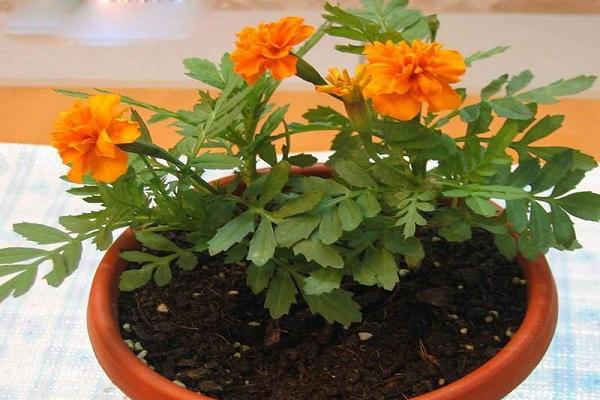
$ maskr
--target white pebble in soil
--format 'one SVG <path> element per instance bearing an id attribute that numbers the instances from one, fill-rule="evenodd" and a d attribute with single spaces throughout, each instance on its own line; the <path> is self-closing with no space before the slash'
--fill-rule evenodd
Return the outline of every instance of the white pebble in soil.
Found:
<path id="1" fill-rule="evenodd" d="M 366 341 L 370 340 L 373 336 L 373 334 L 369 332 L 358 332 L 358 336 L 360 341 Z"/>
<path id="2" fill-rule="evenodd" d="M 160 313 L 168 313 L 169 311 L 168 307 L 165 303 L 161 303 L 156 307 L 156 311 Z"/>

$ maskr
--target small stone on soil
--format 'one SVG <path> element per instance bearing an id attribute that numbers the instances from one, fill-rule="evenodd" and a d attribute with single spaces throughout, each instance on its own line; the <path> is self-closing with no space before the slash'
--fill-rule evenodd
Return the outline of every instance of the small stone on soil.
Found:
<path id="1" fill-rule="evenodd" d="M 122 325 L 122 328 L 124 332 L 129 333 L 132 331 L 131 325 L 128 323 L 126 323 Z"/>
<path id="2" fill-rule="evenodd" d="M 137 358 L 142 360 L 147 356 L 148 352 L 147 350 L 143 350 L 137 354 Z"/>
<path id="3" fill-rule="evenodd" d="M 231 290 L 226 294 L 231 295 L 238 295 L 239 293 L 239 291 L 237 290 Z"/>
<path id="4" fill-rule="evenodd" d="M 160 313 L 168 313 L 169 311 L 168 307 L 165 303 L 161 303 L 156 307 L 156 311 Z"/>
<path id="5" fill-rule="evenodd" d="M 446 382 L 445 379 L 441 378 L 437 380 L 439 381 L 437 382 L 439 386 L 443 386 Z"/>
<path id="6" fill-rule="evenodd" d="M 486 323 L 489 323 L 493 322 L 494 319 L 495 318 L 490 315 L 489 315 L 484 318 L 484 319 Z"/>
<path id="7" fill-rule="evenodd" d="M 459 332 L 464 335 L 466 335 L 468 333 L 468 329 L 466 328 L 461 328 Z"/>
<path id="8" fill-rule="evenodd" d="M 255 321 L 251 321 L 246 325 L 253 327 L 259 327 L 261 324 L 259 322 Z"/>
<path id="9" fill-rule="evenodd" d="M 366 341 L 370 340 L 373 336 L 373 334 L 368 332 L 358 332 L 358 336 L 361 341 Z"/>
<path id="10" fill-rule="evenodd" d="M 441 267 L 441 263 L 437 261 L 435 261 L 434 260 L 433 265 L 438 268 Z"/>
<path id="11" fill-rule="evenodd" d="M 508 337 L 512 337 L 514 334 L 514 333 L 511 328 L 509 328 L 505 331 L 505 335 Z"/>
<path id="12" fill-rule="evenodd" d="M 470 351 L 474 350 L 474 346 L 470 344 L 468 344 L 464 345 L 464 347 L 465 349 Z"/>
<path id="13" fill-rule="evenodd" d="M 176 380 L 171 381 L 176 385 L 182 387 L 182 388 L 186 388 L 186 386 L 183 382 Z"/>

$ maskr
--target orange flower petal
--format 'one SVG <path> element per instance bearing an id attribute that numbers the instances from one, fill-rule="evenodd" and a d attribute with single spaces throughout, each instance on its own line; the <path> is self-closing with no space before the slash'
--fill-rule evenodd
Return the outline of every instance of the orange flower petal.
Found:
<path id="1" fill-rule="evenodd" d="M 465 64 L 462 56 L 458 51 L 442 49 L 442 45 L 438 43 L 426 43 L 416 40 L 409 44 L 405 42 L 395 43 L 388 41 L 384 43 L 376 42 L 365 45 L 364 53 L 368 61 L 365 67 L 365 72 L 368 83 L 363 90 L 364 96 L 373 99 L 374 107 L 379 113 L 404 120 L 413 118 L 421 109 L 420 103 L 430 103 L 430 110 L 435 111 L 455 108 L 460 105 L 460 96 L 448 85 L 459 81 L 465 70 Z"/>
<path id="2" fill-rule="evenodd" d="M 100 95 L 90 96 L 88 101 L 89 103 L 89 108 L 97 123 L 100 128 L 106 128 L 108 125 L 115 115 L 113 111 L 116 106 L 120 103 L 120 96 L 115 94 L 102 94 Z"/>
<path id="3" fill-rule="evenodd" d="M 273 75 L 274 79 L 279 80 L 295 75 L 297 62 L 297 57 L 293 55 L 290 55 L 278 60 L 274 60 L 267 63 L 267 68 L 270 69 Z"/>
<path id="4" fill-rule="evenodd" d="M 459 94 L 451 88 L 448 84 L 444 84 L 441 91 L 437 94 L 431 95 L 427 98 L 429 105 L 429 111 L 436 112 L 443 110 L 450 109 L 454 109 L 460 106 L 462 100 Z"/>
<path id="5" fill-rule="evenodd" d="M 416 116 L 421 110 L 421 103 L 413 98 L 410 94 L 398 94 L 394 93 L 392 94 L 385 94 L 373 97 L 373 105 L 377 112 L 401 120 L 410 120 Z"/>
<path id="6" fill-rule="evenodd" d="M 125 173 L 128 168 L 128 158 L 127 153 L 117 148 L 116 147 L 114 158 L 102 157 L 96 156 L 93 160 L 91 168 L 93 178 L 101 182 L 108 183 L 112 183 Z"/>
<path id="7" fill-rule="evenodd" d="M 116 149 L 107 132 L 103 129 L 100 133 L 96 141 L 95 151 L 97 155 L 103 157 L 114 158 Z"/>
<path id="8" fill-rule="evenodd" d="M 60 113 L 59 117 L 54 126 L 54 131 L 51 135 L 51 143 L 58 151 L 64 163 L 70 165 L 70 170 L 67 176 L 73 182 L 82 182 L 83 176 L 90 171 L 95 178 L 103 182 L 111 182 L 115 180 L 127 170 L 127 154 L 118 148 L 115 144 L 130 143 L 136 140 L 140 135 L 139 127 L 137 123 L 118 118 L 121 113 L 114 110 L 118 104 L 119 96 L 110 94 L 103 94 L 96 96 L 90 96 L 88 103 L 76 102 L 69 111 Z"/>
<path id="9" fill-rule="evenodd" d="M 262 23 L 257 27 L 246 27 L 237 34 L 236 49 L 232 52 L 230 57 L 234 64 L 234 71 L 239 74 L 250 84 L 254 83 L 265 71 L 269 70 L 275 79 L 279 80 L 296 74 L 296 58 L 291 53 L 292 47 L 307 39 L 314 31 L 313 27 L 304 24 L 304 19 L 299 17 L 286 17 L 276 22 L 266 24 Z"/>
<path id="10" fill-rule="evenodd" d="M 140 129 L 138 124 L 134 122 L 123 120 L 119 120 L 115 119 L 112 123 L 110 127 L 110 138 L 113 144 L 133 143 L 141 134 Z"/>

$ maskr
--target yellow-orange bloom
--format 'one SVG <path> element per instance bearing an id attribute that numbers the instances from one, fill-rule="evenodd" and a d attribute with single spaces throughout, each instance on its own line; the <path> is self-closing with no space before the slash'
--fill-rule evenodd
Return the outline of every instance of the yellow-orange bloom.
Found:
<path id="1" fill-rule="evenodd" d="M 442 45 L 438 43 L 427 44 L 415 39 L 410 45 L 406 42 L 394 43 L 390 41 L 383 43 L 377 42 L 365 45 L 365 54 L 367 58 L 366 72 L 370 80 L 363 92 L 365 96 L 372 99 L 374 108 L 380 113 L 402 120 L 409 120 L 415 117 L 421 110 L 422 103 L 427 103 L 430 111 L 435 112 L 447 109 L 457 108 L 461 102 L 461 96 L 451 88 L 450 84 L 458 82 L 465 71 L 464 57 L 457 51 L 442 49 Z"/>
<path id="2" fill-rule="evenodd" d="M 291 54 L 292 47 L 307 39 L 314 32 L 314 28 L 304 24 L 304 19 L 299 17 L 285 17 L 278 21 L 266 24 L 262 23 L 257 27 L 246 27 L 237 34 L 236 49 L 232 52 L 230 57 L 234 63 L 234 70 L 244 78 L 250 84 L 254 83 L 267 69 L 277 81 L 296 74 L 297 57 Z"/>
<path id="3" fill-rule="evenodd" d="M 368 82 L 367 78 L 365 74 L 365 69 L 364 65 L 358 65 L 355 71 L 355 76 L 351 77 L 346 69 L 340 70 L 336 68 L 330 68 L 325 79 L 330 83 L 327 85 L 319 85 L 315 86 L 316 91 L 324 93 L 334 94 L 342 99 L 346 102 L 352 102 L 361 100 L 362 96 L 361 92 Z"/>
<path id="4" fill-rule="evenodd" d="M 128 167 L 128 154 L 116 146 L 117 144 L 132 143 L 140 136 L 139 124 L 120 118 L 123 112 L 115 109 L 121 100 L 120 96 L 113 94 L 101 94 L 89 97 L 87 104 L 78 100 L 70 110 L 60 113 L 51 136 L 51 143 L 58 150 L 63 162 L 71 167 L 67 176 L 69 180 L 79 183 L 83 181 L 84 174 L 91 171 L 92 177 L 101 182 L 109 183 L 113 182 L 126 172 Z"/>

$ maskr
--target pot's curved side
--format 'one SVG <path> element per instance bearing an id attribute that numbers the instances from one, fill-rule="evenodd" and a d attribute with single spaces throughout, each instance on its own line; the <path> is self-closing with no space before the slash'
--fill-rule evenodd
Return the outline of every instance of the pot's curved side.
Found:
<path id="1" fill-rule="evenodd" d="M 126 345 L 119 331 L 118 314 L 118 279 L 127 264 L 119 255 L 123 249 L 131 250 L 139 247 L 132 230 L 128 229 L 118 238 L 105 254 L 94 277 L 88 302 L 87 321 L 88 332 L 94 352 L 100 364 L 111 381 L 133 400 L 214 400 L 207 397 L 180 387 L 151 369 L 135 356 Z"/>
<path id="2" fill-rule="evenodd" d="M 554 280 L 545 257 L 541 256 L 536 261 L 527 261 L 519 255 L 518 260 L 528 281 L 528 299 L 527 312 L 521 326 L 504 348 L 499 351 L 495 356 L 479 368 L 447 386 L 423 395 L 410 399 L 413 400 L 498 400 L 503 398 L 527 378 L 543 357 L 550 344 L 556 327 L 558 315 L 558 296 Z"/>
<path id="3" fill-rule="evenodd" d="M 558 313 L 558 299 L 553 277 L 545 258 L 541 256 L 536 261 L 528 261 L 522 258 L 518 259 L 528 281 L 528 305 L 526 315 L 519 329 L 506 346 L 484 365 L 459 380 L 439 389 L 410 400 L 500 400 L 522 382 L 533 370 L 546 352 L 555 330 Z M 103 258 L 93 280 L 88 306 L 88 330 L 93 349 L 100 364 L 112 382 L 133 400 L 216 400 L 178 386 L 151 369 L 135 356 L 125 344 L 120 334 L 118 319 L 118 279 L 127 263 L 118 256 L 123 249 L 134 249 L 139 247 L 132 230 L 126 230 L 114 243 Z M 331 176 L 331 170 L 321 164 L 308 168 L 291 170 L 296 174 L 326 177 Z M 215 183 L 225 185 L 235 179 L 231 176 L 220 179 Z"/>

